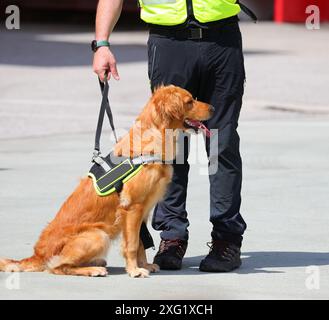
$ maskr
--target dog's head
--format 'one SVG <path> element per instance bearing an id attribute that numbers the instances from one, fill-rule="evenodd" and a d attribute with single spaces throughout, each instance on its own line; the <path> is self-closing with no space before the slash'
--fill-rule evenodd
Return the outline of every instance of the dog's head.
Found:
<path id="1" fill-rule="evenodd" d="M 211 105 L 195 100 L 188 91 L 176 86 L 171 85 L 169 86 L 162 86 L 156 89 L 148 106 L 152 110 L 149 110 L 153 124 L 159 129 L 180 129 L 185 131 L 191 128 L 204 130 L 207 135 L 209 135 L 209 130 L 200 122 L 208 119 L 212 116 L 214 109 Z"/>

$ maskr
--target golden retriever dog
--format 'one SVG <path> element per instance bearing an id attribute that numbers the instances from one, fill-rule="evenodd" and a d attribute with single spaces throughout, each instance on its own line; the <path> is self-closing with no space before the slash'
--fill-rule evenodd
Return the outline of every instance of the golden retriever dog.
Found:
<path id="1" fill-rule="evenodd" d="M 75 190 L 64 203 L 54 219 L 46 226 L 34 248 L 33 256 L 19 261 L 8 259 L 0 259 L 0 271 L 13 272 L 38 272 L 45 271 L 59 275 L 98 276 L 107 276 L 105 257 L 111 240 L 122 234 L 122 252 L 126 262 L 126 271 L 132 277 L 147 277 L 149 273 L 158 271 L 158 266 L 147 262 L 144 248 L 139 236 L 140 228 L 143 221 L 147 221 L 150 210 L 163 196 L 172 176 L 172 165 L 159 162 L 153 162 L 145 165 L 137 175 L 125 183 L 120 193 L 115 192 L 105 197 L 98 196 L 95 191 L 92 180 L 88 177 L 81 179 L 80 183 Z M 142 154 L 157 154 L 163 159 L 171 158 L 166 153 L 173 151 L 173 142 L 164 143 L 166 129 L 179 129 L 184 131 L 191 127 L 201 127 L 200 121 L 209 119 L 214 111 L 211 105 L 194 100 L 189 92 L 178 87 L 172 85 L 158 87 L 130 130 L 114 147 L 114 155 L 131 157 Z M 137 134 L 140 139 L 140 143 L 134 143 Z M 152 135 L 143 134 L 148 130 L 152 130 Z"/>

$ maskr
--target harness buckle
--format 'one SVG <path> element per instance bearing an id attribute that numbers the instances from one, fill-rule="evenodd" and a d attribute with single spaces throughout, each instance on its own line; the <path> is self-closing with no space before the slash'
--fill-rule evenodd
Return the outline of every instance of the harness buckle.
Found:
<path id="1" fill-rule="evenodd" d="M 142 155 L 140 155 L 141 164 L 143 165 L 147 163 L 147 162 L 146 158 Z"/>
<path id="2" fill-rule="evenodd" d="M 190 31 L 189 34 L 188 39 L 191 40 L 198 40 L 203 38 L 203 32 L 202 28 L 192 28 L 188 30 Z"/>

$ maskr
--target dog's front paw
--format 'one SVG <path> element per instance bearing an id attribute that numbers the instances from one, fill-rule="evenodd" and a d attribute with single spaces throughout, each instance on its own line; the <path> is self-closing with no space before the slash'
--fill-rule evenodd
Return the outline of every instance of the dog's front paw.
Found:
<path id="1" fill-rule="evenodd" d="M 108 274 L 107 269 L 104 267 L 90 267 L 88 271 L 87 275 L 91 277 L 106 277 Z"/>
<path id="2" fill-rule="evenodd" d="M 148 270 L 144 268 L 133 268 L 135 269 L 127 270 L 127 271 L 130 277 L 136 278 L 138 277 L 142 278 L 146 278 L 149 277 L 149 272 L 150 274 L 149 270 Z"/>
<path id="3" fill-rule="evenodd" d="M 148 263 L 144 266 L 142 266 L 150 272 L 153 273 L 159 272 L 160 268 L 157 264 L 151 264 Z"/>

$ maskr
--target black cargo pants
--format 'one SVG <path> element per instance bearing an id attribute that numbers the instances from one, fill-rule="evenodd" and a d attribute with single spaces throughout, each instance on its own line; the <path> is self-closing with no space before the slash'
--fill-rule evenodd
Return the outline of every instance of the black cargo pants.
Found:
<path id="1" fill-rule="evenodd" d="M 148 42 L 149 75 L 152 90 L 160 84 L 173 84 L 184 88 L 191 92 L 194 97 L 201 101 L 209 103 L 215 108 L 214 116 L 204 124 L 210 129 L 218 129 L 218 167 L 215 174 L 209 175 L 210 185 L 210 220 L 213 225 L 212 238 L 225 240 L 241 245 L 242 235 L 246 228 L 246 224 L 240 214 L 242 171 L 242 166 L 239 148 L 239 136 L 237 132 L 238 120 L 241 106 L 244 87 L 245 75 L 241 36 L 238 22 L 232 22 L 206 34 L 205 38 L 194 40 L 189 40 L 175 36 L 151 33 Z M 189 166 L 186 153 L 185 164 L 174 164 L 174 171 L 172 183 L 170 184 L 164 200 L 155 207 L 152 223 L 153 228 L 161 231 L 161 239 L 178 239 L 187 240 L 189 223 L 187 217 L 186 202 Z M 209 157 L 209 139 L 206 139 L 206 149 Z M 189 145 L 185 144 L 185 152 Z M 205 211 L 198 214 L 206 214 Z"/>

